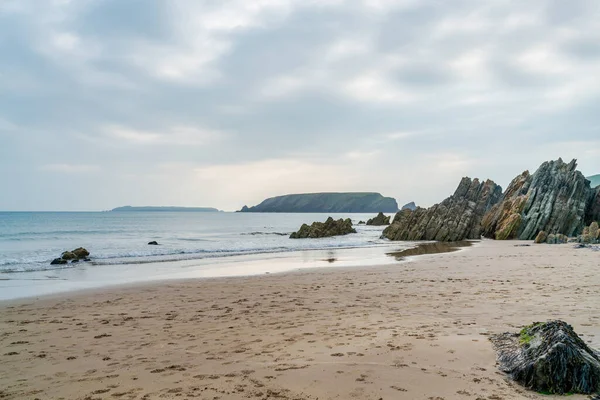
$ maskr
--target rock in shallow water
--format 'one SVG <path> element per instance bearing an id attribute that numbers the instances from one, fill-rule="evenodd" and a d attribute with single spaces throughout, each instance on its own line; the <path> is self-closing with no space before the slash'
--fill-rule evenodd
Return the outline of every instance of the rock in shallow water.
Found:
<path id="1" fill-rule="evenodd" d="M 352 222 L 349 218 L 345 220 L 343 219 L 335 220 L 330 216 L 325 223 L 319 222 L 315 222 L 311 225 L 303 224 L 297 232 L 293 232 L 289 237 L 293 239 L 312 238 L 332 237 L 333 236 L 344 235 L 357 232 L 352 226 Z"/>
<path id="2" fill-rule="evenodd" d="M 388 225 L 390 224 L 390 216 L 385 216 L 381 211 L 377 216 L 373 218 L 368 220 L 365 225 L 375 226 L 379 226 Z"/>
<path id="3" fill-rule="evenodd" d="M 490 338 L 496 349 L 500 369 L 517 382 L 528 388 L 539 392 L 556 394 L 577 393 L 591 394 L 600 390 L 600 357 L 598 353 L 588 347 L 585 343 L 574 331 L 570 325 L 562 321 L 557 320 L 544 323 L 535 323 L 522 329 L 520 333 L 507 333 L 494 335 Z"/>

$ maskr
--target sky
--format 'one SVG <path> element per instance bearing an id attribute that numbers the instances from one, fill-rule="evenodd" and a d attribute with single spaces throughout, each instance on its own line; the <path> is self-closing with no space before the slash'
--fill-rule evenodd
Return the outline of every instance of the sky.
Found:
<path id="1" fill-rule="evenodd" d="M 374 191 L 396 198 L 401 205 L 410 201 L 427 207 L 451 195 L 462 176 L 488 178 L 505 187 L 513 177 L 527 169 L 533 172 L 544 160 L 577 158 L 583 175 L 600 174 L 600 2 L 596 0 L 397 0 L 0 0 L 0 210 L 103 210 L 124 205 L 208 206 L 231 211 L 279 194 L 327 191 Z"/>

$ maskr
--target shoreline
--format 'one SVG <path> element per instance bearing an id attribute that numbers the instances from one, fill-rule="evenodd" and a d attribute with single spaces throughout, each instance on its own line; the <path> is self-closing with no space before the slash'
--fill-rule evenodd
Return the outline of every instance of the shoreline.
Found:
<path id="1" fill-rule="evenodd" d="M 297 265 L 304 254 L 312 253 L 316 254 L 333 251 L 332 249 L 306 250 L 275 253 L 262 253 L 238 256 L 234 258 L 224 257 L 217 259 L 182 260 L 174 262 L 168 262 L 103 265 L 96 265 L 92 268 L 105 267 L 113 268 L 118 267 L 126 268 L 149 264 L 159 265 L 173 265 L 183 268 L 193 269 L 198 266 L 215 264 L 229 266 L 236 265 L 238 270 L 247 265 L 259 263 L 274 263 L 289 264 L 280 271 L 250 272 L 246 274 L 222 275 L 212 275 L 192 277 L 188 271 L 178 278 L 173 276 L 154 279 L 131 281 L 121 283 L 109 282 L 101 282 L 94 286 L 60 290 L 39 294 L 9 298 L 0 298 L 0 308 L 3 304 L 23 300 L 43 300 L 47 298 L 98 292 L 113 289 L 123 289 L 148 285 L 158 285 L 181 281 L 232 279 L 265 276 L 275 274 L 291 274 L 304 271 L 313 272 L 342 269 L 371 268 L 378 266 L 388 266 L 411 261 L 419 257 L 440 255 L 443 251 L 431 251 L 418 254 L 411 254 L 411 252 L 423 247 L 427 247 L 436 242 L 426 241 L 424 242 L 407 242 L 391 243 L 387 246 L 375 246 L 344 248 L 335 250 L 343 253 L 348 250 L 356 250 L 375 251 L 384 250 L 385 260 L 370 264 L 365 264 L 365 260 L 357 260 L 361 265 L 351 265 L 347 262 L 337 266 L 331 265 L 337 262 L 330 259 L 319 259 L 317 265 L 306 267 Z M 462 251 L 476 245 L 481 241 L 464 241 L 472 244 L 468 245 L 459 243 L 454 251 Z M 51 284 L 66 280 L 35 279 L 22 279 L 25 281 L 34 280 Z M 33 275 L 37 272 L 47 273 L 52 271 L 59 272 L 70 272 L 68 268 L 59 270 L 39 271 L 23 273 Z M 412 246 L 402 250 L 390 251 L 394 246 L 403 244 Z M 406 251 L 410 252 L 401 261 L 395 255 Z M 180 270 L 173 270 L 172 275 L 178 275 L 183 274 Z M 8 279 L 4 282 L 11 280 L 21 281 L 17 279 Z M 3 282 L 0 278 L 0 288 Z"/>
<path id="2" fill-rule="evenodd" d="M 56 295 L 33 301 L 24 299 L 0 303 L 0 342 L 4 349 L 0 362 L 11 367 L 0 373 L 0 393 L 7 399 L 51 398 L 136 399 L 181 398 L 224 399 L 380 399 L 544 399 L 554 397 L 532 393 L 511 382 L 496 369 L 494 352 L 487 338 L 488 334 L 517 330 L 522 326 L 538 320 L 562 319 L 571 324 L 591 348 L 600 348 L 600 318 L 595 311 L 600 279 L 597 273 L 597 253 L 567 245 L 514 246 L 523 242 L 482 241 L 464 251 L 439 254 L 384 266 L 314 269 L 247 277 L 183 280 Z M 576 400 L 588 397 L 575 395 Z"/>

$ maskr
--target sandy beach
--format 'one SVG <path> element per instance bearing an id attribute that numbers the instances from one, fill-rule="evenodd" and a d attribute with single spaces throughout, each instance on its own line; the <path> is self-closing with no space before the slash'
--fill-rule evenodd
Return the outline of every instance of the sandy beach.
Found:
<path id="1" fill-rule="evenodd" d="M 442 400 L 459 399 L 488 400 L 550 398 L 526 390 L 508 381 L 495 365 L 495 354 L 487 335 L 514 330 L 532 322 L 560 318 L 571 324 L 591 347 L 600 349 L 600 317 L 598 313 L 600 281 L 598 252 L 566 245 L 541 245 L 521 246 L 524 242 L 497 242 L 485 240 L 460 252 L 423 256 L 396 265 L 315 270 L 250 277 L 176 281 L 106 289 L 0 303 L 0 399 L 167 399 L 176 398 L 223 399 L 413 399 Z M 571 396 L 581 400 L 588 396 Z"/>

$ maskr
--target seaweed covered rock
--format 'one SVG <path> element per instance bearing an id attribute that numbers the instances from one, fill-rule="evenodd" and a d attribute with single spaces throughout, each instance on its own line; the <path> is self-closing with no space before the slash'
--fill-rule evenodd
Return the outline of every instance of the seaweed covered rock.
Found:
<path id="1" fill-rule="evenodd" d="M 373 218 L 368 220 L 365 225 L 378 226 L 389 225 L 390 223 L 390 216 L 385 216 L 381 211 L 377 216 Z"/>
<path id="2" fill-rule="evenodd" d="M 80 247 L 71 251 L 66 251 L 61 254 L 61 257 L 55 259 L 51 261 L 51 265 L 58 265 L 67 264 L 68 261 L 77 262 L 80 260 L 87 261 L 90 254 L 89 251 L 84 248 Z"/>
<path id="3" fill-rule="evenodd" d="M 576 236 L 582 232 L 585 221 L 590 219 L 600 211 L 600 199 L 597 211 L 594 205 L 596 191 L 590 187 L 590 183 L 577 168 L 576 159 L 567 164 L 560 158 L 555 161 L 544 162 L 532 176 L 527 170 L 513 180 L 502 197 L 501 201 L 490 210 L 482 220 L 482 234 L 487 237 L 500 240 L 509 239 L 532 240 L 542 231 L 571 236 Z"/>
<path id="4" fill-rule="evenodd" d="M 555 394 L 578 393 L 589 394 L 600 390 L 600 357 L 598 353 L 588 347 L 585 343 L 574 331 L 570 325 L 562 321 L 557 320 L 544 323 L 535 323 L 522 329 L 520 333 L 507 333 L 495 335 L 490 338 L 497 352 L 497 357 L 500 369 L 516 381 L 529 389 L 541 392 Z"/>
<path id="5" fill-rule="evenodd" d="M 406 209 L 402 210 L 396 214 L 392 224 L 383 231 L 383 237 L 393 240 L 422 240 L 459 241 L 467 239 L 479 239 L 481 235 L 481 220 L 487 211 L 500 200 L 502 193 L 502 188 L 490 180 L 481 183 L 478 179 L 463 178 L 453 195 L 441 202 L 427 209 L 418 207 L 414 210 Z"/>
<path id="6" fill-rule="evenodd" d="M 315 222 L 311 225 L 303 224 L 297 232 L 293 232 L 290 236 L 290 238 L 294 239 L 333 237 L 332 236 L 344 235 L 352 233 L 356 233 L 356 231 L 353 227 L 350 219 L 340 219 L 336 221 L 331 216 L 324 223 L 320 222 Z"/>

